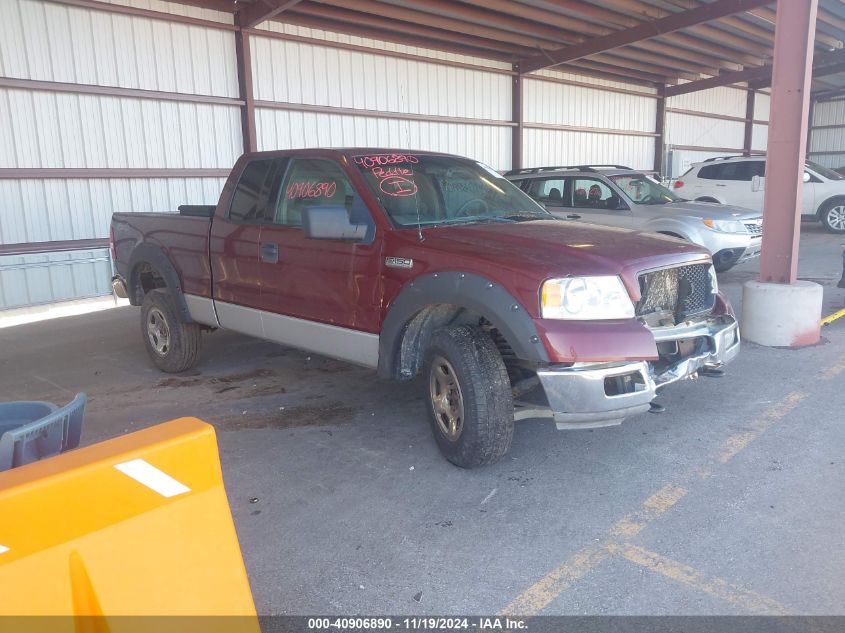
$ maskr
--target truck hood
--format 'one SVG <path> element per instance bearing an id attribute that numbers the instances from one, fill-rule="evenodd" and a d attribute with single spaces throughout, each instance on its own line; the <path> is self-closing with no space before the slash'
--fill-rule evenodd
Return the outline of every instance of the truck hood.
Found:
<path id="1" fill-rule="evenodd" d="M 490 223 L 423 228 L 424 241 L 419 241 L 416 231 L 400 231 L 393 234 L 402 237 L 403 245 L 386 254 L 411 258 L 420 264 L 417 274 L 439 270 L 459 270 L 485 275 L 490 278 L 502 277 L 507 272 L 520 278 L 523 284 L 528 281 L 539 283 L 548 278 L 581 275 L 620 275 L 634 280 L 638 271 L 681 264 L 694 260 L 709 259 L 709 253 L 701 247 L 669 237 L 626 229 L 560 220 L 539 220 L 513 223 Z"/>

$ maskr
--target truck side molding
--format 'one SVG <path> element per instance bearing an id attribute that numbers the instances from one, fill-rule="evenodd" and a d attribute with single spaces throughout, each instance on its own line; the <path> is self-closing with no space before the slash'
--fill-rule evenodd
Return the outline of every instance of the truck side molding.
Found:
<path id="1" fill-rule="evenodd" d="M 394 300 L 383 323 L 379 343 L 379 376 L 409 380 L 417 373 L 421 360 L 413 351 L 425 348 L 426 338 L 433 328 L 450 322 L 455 316 L 455 308 L 471 311 L 484 317 L 499 331 L 520 359 L 541 363 L 549 363 L 549 357 L 540 339 L 532 318 L 522 305 L 503 287 L 481 276 L 459 272 L 439 272 L 420 276 L 407 285 Z"/>

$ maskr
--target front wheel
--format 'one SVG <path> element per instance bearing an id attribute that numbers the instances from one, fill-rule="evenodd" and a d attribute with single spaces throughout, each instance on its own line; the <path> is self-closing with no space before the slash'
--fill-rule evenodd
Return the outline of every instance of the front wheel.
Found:
<path id="1" fill-rule="evenodd" d="M 199 324 L 180 322 L 169 294 L 165 290 L 157 289 L 146 294 L 141 309 L 141 332 L 148 354 L 155 365 L 164 372 L 175 373 L 187 370 L 196 364 L 201 348 L 202 334 Z"/>
<path id="2" fill-rule="evenodd" d="M 425 366 L 427 402 L 432 429 L 441 452 L 452 463 L 463 468 L 471 468 L 493 463 L 506 454 L 510 447 L 513 435 L 513 404 L 511 387 L 505 365 L 492 339 L 478 328 L 469 326 L 451 326 L 434 331 L 427 353 Z"/>
<path id="3" fill-rule="evenodd" d="M 826 203 L 822 209 L 819 216 L 822 224 L 827 231 L 838 234 L 845 233 L 845 202 L 839 200 Z"/>

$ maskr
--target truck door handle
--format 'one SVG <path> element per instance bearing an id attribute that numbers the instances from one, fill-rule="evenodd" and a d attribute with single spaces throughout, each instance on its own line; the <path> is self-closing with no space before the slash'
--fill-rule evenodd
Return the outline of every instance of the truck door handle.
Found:
<path id="1" fill-rule="evenodd" d="M 715 186 L 718 187 L 725 187 L 728 185 L 722 184 L 717 183 Z"/>
<path id="2" fill-rule="evenodd" d="M 278 263 L 278 245 L 273 243 L 260 243 L 260 258 L 262 262 L 269 263 Z"/>
<path id="3" fill-rule="evenodd" d="M 570 214 L 566 216 L 569 219 L 580 219 L 582 216 L 578 214 Z"/>

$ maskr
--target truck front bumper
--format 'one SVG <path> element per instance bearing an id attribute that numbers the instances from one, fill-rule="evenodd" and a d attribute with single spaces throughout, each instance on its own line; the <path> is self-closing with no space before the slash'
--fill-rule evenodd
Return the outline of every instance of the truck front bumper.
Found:
<path id="1" fill-rule="evenodd" d="M 740 345 L 738 324 L 732 316 L 723 315 L 704 322 L 652 330 L 660 353 L 660 360 L 613 363 L 579 363 L 569 366 L 544 368 L 537 372 L 548 403 L 548 409 L 516 408 L 515 419 L 552 416 L 559 429 L 594 428 L 619 424 L 626 417 L 646 412 L 658 389 L 677 381 L 695 377 L 702 368 L 717 368 L 733 360 L 738 353 Z"/>

